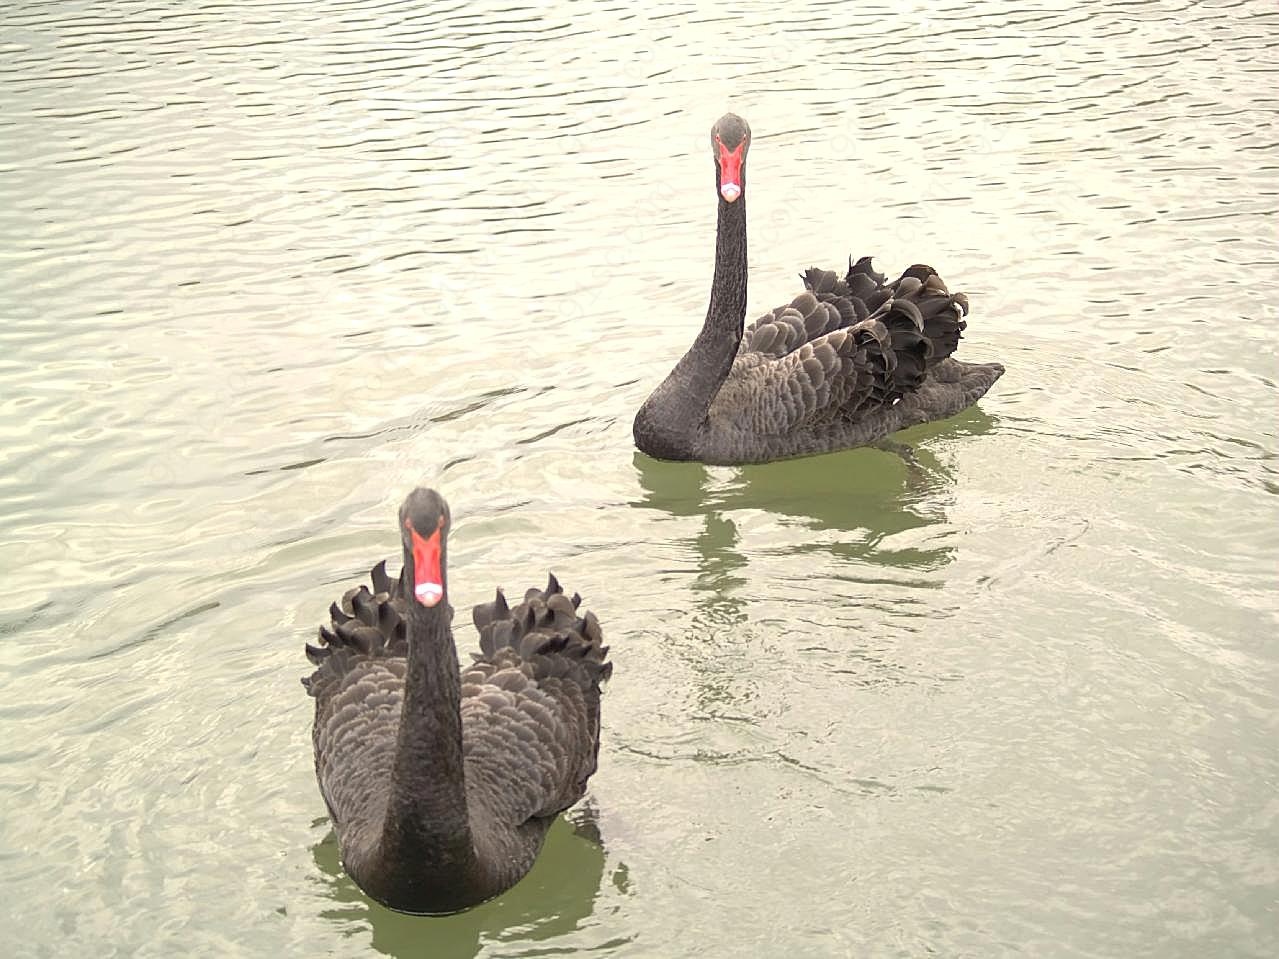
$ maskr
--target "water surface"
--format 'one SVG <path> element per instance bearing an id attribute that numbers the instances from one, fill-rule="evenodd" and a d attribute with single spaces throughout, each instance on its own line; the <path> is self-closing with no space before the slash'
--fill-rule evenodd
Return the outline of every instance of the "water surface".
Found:
<path id="1" fill-rule="evenodd" d="M 0 314 L 0 722 L 0 914 L 14 955 L 778 956 L 1270 956 L 1279 951 L 1279 706 L 1276 382 L 1279 14 L 1270 3 L 1043 1 L 845 4 L 263 2 L 179 5 L 50 1 L 0 11 Z M 461 648 L 474 643 L 465 611 L 500 585 L 517 594 L 552 569 L 602 617 L 615 657 L 599 772 L 526 881 L 496 902 L 447 920 L 400 917 L 369 903 L 343 875 L 312 772 L 302 650 L 332 598 L 396 546 L 395 506 L 419 482 L 443 489 L 457 518 L 450 551 Z M 632 451 L 631 415 L 690 341 L 703 315 L 713 253 L 714 201 L 707 130 L 728 107 L 750 119 L 751 315 L 793 297 L 799 270 L 869 253 L 885 271 L 930 262 L 974 304 L 961 355 L 1008 365 L 992 394 L 960 418 L 903 433 L 918 462 L 870 449 L 740 470 L 658 463 Z"/>

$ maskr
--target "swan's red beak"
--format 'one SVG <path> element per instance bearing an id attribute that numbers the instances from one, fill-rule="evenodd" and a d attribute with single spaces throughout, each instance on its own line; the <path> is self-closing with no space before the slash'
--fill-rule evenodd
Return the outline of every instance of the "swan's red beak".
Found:
<path id="1" fill-rule="evenodd" d="M 409 525 L 414 567 L 414 594 L 418 602 L 427 607 L 434 607 L 443 597 L 442 575 L 440 559 L 441 555 L 441 526 L 430 536 L 424 539 Z"/>
<path id="2" fill-rule="evenodd" d="M 746 145 L 745 140 L 734 150 L 730 151 L 723 143 L 719 141 L 719 191 L 724 200 L 731 203 L 737 200 L 742 193 L 741 178 L 741 171 Z"/>

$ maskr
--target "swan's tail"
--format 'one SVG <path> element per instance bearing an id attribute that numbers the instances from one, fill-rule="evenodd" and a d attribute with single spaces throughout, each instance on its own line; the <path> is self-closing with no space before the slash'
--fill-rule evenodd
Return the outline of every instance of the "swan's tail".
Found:
<path id="1" fill-rule="evenodd" d="M 341 679 L 359 657 L 405 657 L 407 653 L 407 635 L 406 624 L 398 608 L 402 608 L 404 593 L 402 583 L 389 577 L 383 560 L 369 572 L 373 590 L 364 585 L 348 590 L 339 602 L 330 606 L 331 624 L 319 627 L 319 645 L 306 644 L 306 656 L 318 668 L 309 676 L 301 680 L 311 695 L 318 697 L 333 683 Z"/>

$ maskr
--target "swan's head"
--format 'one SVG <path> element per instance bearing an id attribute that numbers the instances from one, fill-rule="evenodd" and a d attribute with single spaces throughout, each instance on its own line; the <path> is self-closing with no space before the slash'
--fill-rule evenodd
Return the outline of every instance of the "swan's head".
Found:
<path id="1" fill-rule="evenodd" d="M 413 600 L 425 607 L 435 607 L 445 596 L 445 558 L 446 540 L 450 522 L 449 508 L 443 497 L 433 489 L 417 488 L 405 499 L 399 513 L 406 568 L 412 568 Z"/>
<path id="2" fill-rule="evenodd" d="M 744 170 L 746 155 L 749 149 L 751 134 L 749 126 L 744 119 L 732 113 L 727 113 L 714 124 L 711 131 L 712 149 L 717 171 L 717 188 L 720 195 L 726 202 L 733 203 L 740 197 L 744 189 Z"/>

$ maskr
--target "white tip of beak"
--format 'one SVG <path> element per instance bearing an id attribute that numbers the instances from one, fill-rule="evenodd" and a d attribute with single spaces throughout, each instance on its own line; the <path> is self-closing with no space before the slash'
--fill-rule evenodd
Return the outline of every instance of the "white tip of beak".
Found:
<path id="1" fill-rule="evenodd" d="M 729 182 L 721 184 L 720 189 L 720 193 L 727 202 L 733 202 L 741 195 L 741 189 L 739 184 Z"/>
<path id="2" fill-rule="evenodd" d="M 415 589 L 415 593 L 418 600 L 424 606 L 431 607 L 437 604 L 443 596 L 443 589 L 441 584 L 427 582 L 416 585 Z"/>

